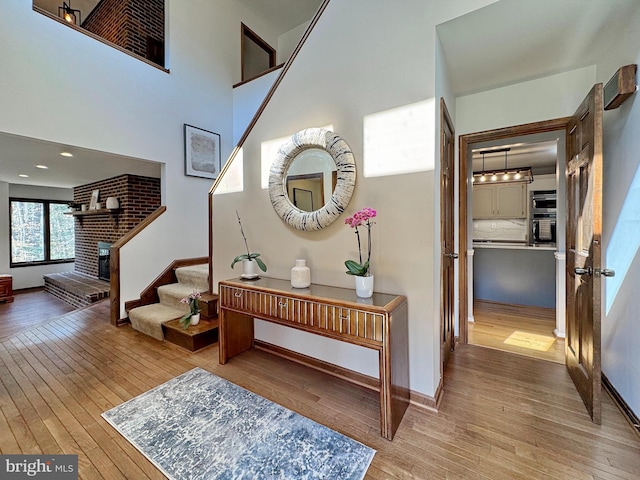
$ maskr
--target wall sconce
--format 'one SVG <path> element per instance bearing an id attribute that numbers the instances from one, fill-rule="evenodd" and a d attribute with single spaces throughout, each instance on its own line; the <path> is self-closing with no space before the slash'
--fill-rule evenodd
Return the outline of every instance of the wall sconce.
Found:
<path id="1" fill-rule="evenodd" d="M 71 0 L 70 0 L 68 4 L 64 1 L 62 6 L 58 7 L 58 13 L 59 17 L 63 18 L 65 21 L 74 25 L 78 25 L 81 24 L 81 14 L 80 10 L 71 8 Z"/>
<path id="2" fill-rule="evenodd" d="M 533 176 L 531 167 L 517 167 L 509 169 L 507 166 L 507 153 L 511 148 L 503 148 L 501 149 L 489 150 L 481 151 L 482 157 L 482 171 L 477 172 L 473 172 L 472 181 L 474 183 L 511 183 L 520 182 L 529 183 L 533 182 Z M 498 170 L 486 171 L 484 168 L 484 164 L 485 154 L 496 153 L 500 153 L 505 152 L 505 160 L 504 169 Z"/>

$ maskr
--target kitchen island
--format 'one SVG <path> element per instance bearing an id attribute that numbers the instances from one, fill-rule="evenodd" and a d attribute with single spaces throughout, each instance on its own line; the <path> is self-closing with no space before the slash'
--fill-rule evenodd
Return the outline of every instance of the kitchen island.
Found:
<path id="1" fill-rule="evenodd" d="M 550 308 L 556 308 L 556 263 L 554 255 L 557 248 L 553 245 L 545 245 L 533 246 L 518 242 L 474 242 L 473 267 L 473 299 L 478 300 L 485 300 L 509 304 L 528 305 Z"/>

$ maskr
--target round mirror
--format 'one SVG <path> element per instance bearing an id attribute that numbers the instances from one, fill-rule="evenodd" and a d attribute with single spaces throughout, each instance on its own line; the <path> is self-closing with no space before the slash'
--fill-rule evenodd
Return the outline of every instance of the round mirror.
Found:
<path id="1" fill-rule="evenodd" d="M 332 157 L 327 151 L 317 148 L 310 148 L 299 153 L 291 162 L 285 176 L 285 190 L 290 202 L 299 209 L 306 212 L 311 212 L 321 209 L 326 204 L 325 199 L 330 199 L 336 186 L 337 180 L 337 167 Z"/>
<path id="2" fill-rule="evenodd" d="M 348 205 L 354 189 L 356 175 L 354 158 L 348 145 L 341 137 L 332 132 L 317 128 L 310 128 L 296 133 L 280 148 L 270 171 L 269 182 L 269 192 L 271 201 L 276 212 L 285 223 L 297 229 L 307 231 L 317 230 L 326 227 L 338 218 Z"/>

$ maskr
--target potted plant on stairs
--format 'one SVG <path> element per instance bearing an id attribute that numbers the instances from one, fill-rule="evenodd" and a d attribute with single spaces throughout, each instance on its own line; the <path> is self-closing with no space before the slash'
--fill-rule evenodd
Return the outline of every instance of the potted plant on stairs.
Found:
<path id="1" fill-rule="evenodd" d="M 201 298 L 201 293 L 195 291 L 187 297 L 181 298 L 181 303 L 188 304 L 189 308 L 189 312 L 182 317 L 180 321 L 184 329 L 187 329 L 189 325 L 196 325 L 199 323 L 200 317 L 199 299 Z"/>

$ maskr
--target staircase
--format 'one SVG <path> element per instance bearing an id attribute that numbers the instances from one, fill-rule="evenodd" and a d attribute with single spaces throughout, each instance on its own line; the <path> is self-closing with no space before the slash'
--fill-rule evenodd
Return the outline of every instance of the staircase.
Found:
<path id="1" fill-rule="evenodd" d="M 177 320 L 189 312 L 188 304 L 181 303 L 181 299 L 196 291 L 202 294 L 199 304 L 201 311 L 201 321 L 210 327 L 214 326 L 213 322 L 217 317 L 217 294 L 206 294 L 208 287 L 208 264 L 178 267 L 174 269 L 175 277 L 178 281 L 156 287 L 159 302 L 141 306 L 129 310 L 128 314 L 132 327 L 136 330 L 159 340 L 165 340 L 165 332 L 162 324 Z M 188 330 L 198 327 L 203 328 L 199 325 L 195 327 L 190 327 L 185 331 L 185 335 L 189 334 Z M 217 328 L 217 319 L 214 327 Z"/>

